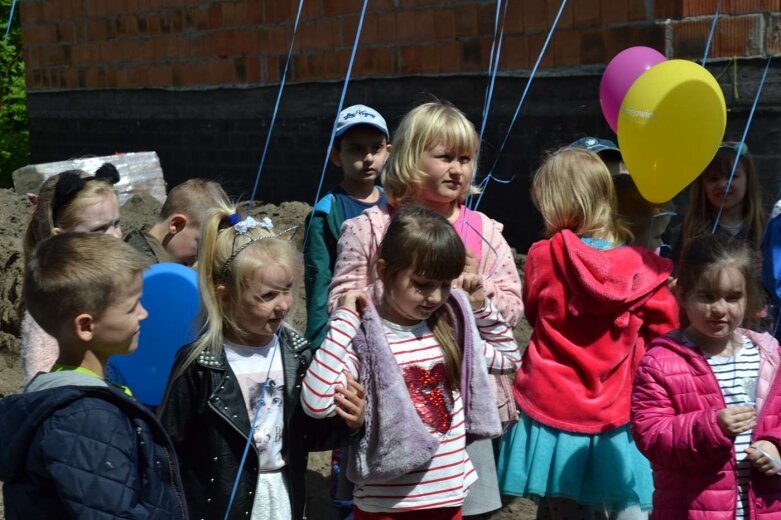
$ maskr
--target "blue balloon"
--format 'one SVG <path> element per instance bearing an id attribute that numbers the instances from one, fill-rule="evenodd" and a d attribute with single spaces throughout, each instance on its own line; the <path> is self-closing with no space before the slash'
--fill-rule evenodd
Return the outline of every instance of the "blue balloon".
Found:
<path id="1" fill-rule="evenodd" d="M 143 275 L 143 291 L 141 302 L 150 315 L 141 323 L 138 349 L 130 355 L 113 357 L 110 363 L 113 369 L 119 372 L 118 382 L 129 386 L 136 398 L 143 403 L 154 407 L 161 403 L 176 353 L 181 347 L 193 341 L 197 333 L 195 320 L 200 307 L 200 303 L 196 270 L 173 263 L 161 263 L 151 266 Z"/>

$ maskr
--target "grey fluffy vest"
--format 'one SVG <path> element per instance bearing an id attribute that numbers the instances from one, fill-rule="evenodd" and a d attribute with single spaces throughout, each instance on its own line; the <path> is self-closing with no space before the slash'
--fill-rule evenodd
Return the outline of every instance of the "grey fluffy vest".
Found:
<path id="1" fill-rule="evenodd" d="M 382 321 L 370 303 L 363 315 L 361 327 L 353 341 L 353 346 L 360 361 L 360 382 L 365 386 L 365 434 L 358 444 L 349 448 L 347 476 L 352 482 L 360 484 L 387 481 L 400 477 L 428 463 L 437 449 L 439 442 L 429 431 L 414 408 L 401 371 L 387 342 Z M 463 349 L 460 393 L 464 408 L 466 433 L 469 441 L 498 437 L 501 433 L 501 425 L 473 313 L 465 294 L 454 289 L 446 306 L 458 340 Z"/>

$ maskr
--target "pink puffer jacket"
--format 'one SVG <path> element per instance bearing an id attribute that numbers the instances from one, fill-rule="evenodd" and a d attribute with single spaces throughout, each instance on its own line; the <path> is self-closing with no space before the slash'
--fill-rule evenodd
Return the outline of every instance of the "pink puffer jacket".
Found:
<path id="1" fill-rule="evenodd" d="M 738 495 L 733 440 L 724 435 L 716 420 L 717 412 L 725 407 L 723 396 L 714 374 L 701 352 L 682 343 L 677 331 L 653 341 L 641 362 L 635 377 L 632 400 L 632 428 L 637 447 L 652 463 L 655 488 L 652 519 L 734 520 Z M 768 334 L 762 334 L 740 329 L 740 333 L 746 335 L 759 347 L 761 356 L 760 373 L 757 395 L 758 422 L 752 433 L 752 441 L 767 440 L 781 447 L 781 379 L 775 377 L 781 355 L 777 341 Z M 755 520 L 781 519 L 781 476 L 767 477 L 752 470 L 749 492 L 750 519 Z"/>

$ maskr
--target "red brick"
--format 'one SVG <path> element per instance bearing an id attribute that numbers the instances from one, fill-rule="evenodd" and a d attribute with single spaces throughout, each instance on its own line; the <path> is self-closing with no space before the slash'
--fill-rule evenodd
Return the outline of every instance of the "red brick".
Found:
<path id="1" fill-rule="evenodd" d="M 588 30 L 581 33 L 581 49 L 580 53 L 581 59 L 581 64 L 603 64 L 608 62 L 606 54 L 604 32 L 600 29 Z"/>
<path id="2" fill-rule="evenodd" d="M 178 58 L 191 58 L 204 56 L 204 35 L 198 34 L 191 35 L 186 34 L 177 39 L 178 49 Z"/>
<path id="3" fill-rule="evenodd" d="M 762 28 L 762 14 L 731 17 L 719 21 L 716 29 L 718 42 L 718 54 L 710 54 L 714 56 L 728 57 L 735 56 L 760 56 L 764 54 L 764 34 Z"/>
<path id="4" fill-rule="evenodd" d="M 248 23 L 248 6 L 243 2 L 237 2 L 235 5 L 235 11 L 236 21 L 238 26 L 246 26 Z"/>
<path id="5" fill-rule="evenodd" d="M 385 48 L 375 48 L 371 50 L 371 56 L 373 72 L 374 74 L 383 75 L 393 75 L 396 71 L 396 56 L 395 49 Z"/>
<path id="6" fill-rule="evenodd" d="M 533 34 L 529 36 L 529 68 L 533 67 L 536 62 L 542 48 L 543 43 L 545 43 L 545 34 Z M 540 68 L 549 68 L 554 66 L 556 62 L 553 57 L 550 46 L 548 46 L 540 64 Z"/>
<path id="7" fill-rule="evenodd" d="M 482 42 L 481 40 L 460 41 L 460 54 L 454 59 L 448 54 L 441 52 L 441 60 L 443 72 L 452 72 L 483 71 L 487 70 L 487 65 L 489 61 L 490 52 L 484 56 Z"/>
<path id="8" fill-rule="evenodd" d="M 76 34 L 76 23 L 68 21 L 66 22 L 58 22 L 55 27 L 57 38 L 57 43 L 71 43 L 77 41 Z"/>
<path id="9" fill-rule="evenodd" d="M 416 28 L 415 26 L 417 11 L 401 11 L 396 13 L 396 28 L 394 41 L 403 42 L 413 41 L 417 39 Z"/>
<path id="10" fill-rule="evenodd" d="M 88 0 L 87 7 L 87 12 L 88 16 L 103 16 L 106 12 L 106 4 L 107 0 Z M 48 1 L 44 3 L 44 11 L 49 4 L 55 4 L 58 2 L 52 2 Z"/>
<path id="11" fill-rule="evenodd" d="M 617 2 L 609 0 L 601 0 L 601 20 L 602 24 L 615 24 L 625 22 L 627 22 L 629 18 L 628 11 L 628 3 L 623 1 Z"/>
<path id="12" fill-rule="evenodd" d="M 524 29 L 527 33 L 547 30 L 549 28 L 548 23 L 546 0 L 523 0 L 524 12 Z"/>
<path id="13" fill-rule="evenodd" d="M 236 31 L 236 52 L 242 54 L 254 54 L 260 51 L 257 35 L 257 30 L 252 29 L 250 30 L 244 30 Z"/>
<path id="14" fill-rule="evenodd" d="M 387 12 L 378 15 L 375 17 L 377 40 L 380 43 L 391 43 L 395 41 L 395 35 L 397 30 L 396 25 L 396 17 L 394 12 Z M 352 44 L 352 38 L 347 36 L 344 38 Z"/>
<path id="15" fill-rule="evenodd" d="M 421 47 L 418 45 L 410 45 L 408 46 L 404 46 L 400 48 L 401 59 L 400 72 L 407 75 L 418 74 L 423 70 L 422 61 L 422 56 Z"/>
<path id="16" fill-rule="evenodd" d="M 23 25 L 32 22 L 43 21 L 45 20 L 43 12 L 43 4 L 28 2 L 19 2 L 18 5 L 20 20 Z"/>
<path id="17" fill-rule="evenodd" d="M 504 39 L 501 62 L 504 64 L 502 68 L 508 70 L 525 70 L 530 68 L 529 43 L 527 36 L 521 35 L 519 36 L 511 36 Z"/>
<path id="18" fill-rule="evenodd" d="M 650 13 L 647 13 L 646 0 L 625 0 L 627 4 L 628 17 L 630 21 L 634 21 L 651 20 Z"/>
<path id="19" fill-rule="evenodd" d="M 678 18 L 682 16 L 682 10 L 683 6 L 681 0 L 654 0 L 653 5 L 654 14 L 657 19 Z"/>
<path id="20" fill-rule="evenodd" d="M 523 2 L 510 2 L 507 7 L 507 11 L 505 25 L 505 34 L 523 33 L 524 29 L 524 21 Z"/>
<path id="21" fill-rule="evenodd" d="M 226 30 L 220 31 L 216 34 L 215 48 L 212 50 L 219 56 L 223 56 L 232 55 L 236 46 L 236 34 L 231 28 Z"/>
<path id="22" fill-rule="evenodd" d="M 556 33 L 551 43 L 553 47 L 554 62 L 557 67 L 568 67 L 580 65 L 581 61 L 580 53 L 581 37 L 579 31 L 570 30 Z"/>
<path id="23" fill-rule="evenodd" d="M 184 11 L 178 9 L 165 12 L 161 17 L 161 31 L 164 33 L 181 33 L 184 26 Z"/>
<path id="24" fill-rule="evenodd" d="M 161 14 L 156 12 L 152 12 L 147 14 L 146 19 L 146 33 L 152 35 L 157 35 L 161 33 L 162 29 Z"/>
<path id="25" fill-rule="evenodd" d="M 322 17 L 323 15 L 320 1 L 305 0 L 302 7 L 301 20 L 307 20 L 318 19 Z M 290 10 L 290 20 L 294 22 L 298 9 L 298 2 L 293 1 Z"/>
<path id="26" fill-rule="evenodd" d="M 173 86 L 173 67 L 169 64 L 159 64 L 151 67 L 149 73 L 149 86 L 158 87 L 166 87 Z"/>
<path id="27" fill-rule="evenodd" d="M 440 40 L 447 40 L 455 38 L 456 32 L 456 12 L 452 9 L 442 9 L 438 11 L 434 21 L 435 23 L 435 37 Z"/>
<path id="28" fill-rule="evenodd" d="M 96 41 L 102 41 L 107 38 L 108 32 L 105 18 L 100 20 L 87 20 L 87 40 L 95 42 Z"/>
<path id="29" fill-rule="evenodd" d="M 472 37 L 478 35 L 478 9 L 477 5 L 467 5 L 457 8 L 455 15 L 456 27 L 456 36 L 461 37 Z"/>
<path id="30" fill-rule="evenodd" d="M 189 7 L 185 13 L 184 22 L 184 29 L 204 30 L 208 28 L 208 13 L 207 9 L 200 7 Z"/>
<path id="31" fill-rule="evenodd" d="M 770 17 L 767 30 L 766 47 L 768 55 L 776 55 L 781 53 L 781 14 L 774 13 Z"/>
<path id="32" fill-rule="evenodd" d="M 264 12 L 263 5 L 259 2 L 253 1 L 249 1 L 247 5 L 247 23 L 251 25 L 256 25 L 260 24 L 264 22 Z"/>
<path id="33" fill-rule="evenodd" d="M 702 59 L 710 28 L 710 20 L 685 20 L 672 22 L 673 50 L 673 55 L 675 58 Z M 714 37 L 710 52 L 711 57 L 720 55 L 718 37 Z"/>
<path id="34" fill-rule="evenodd" d="M 633 45 L 632 34 L 632 26 L 621 26 L 619 27 L 615 27 L 605 30 L 605 54 L 607 62 L 613 59 L 617 54 Z"/>
<path id="35" fill-rule="evenodd" d="M 261 57 L 248 57 L 246 61 L 246 83 L 261 83 L 261 72 L 260 63 Z"/>
<path id="36" fill-rule="evenodd" d="M 121 17 L 121 21 L 120 25 L 122 34 L 130 36 L 136 36 L 139 32 L 138 21 L 137 17 L 133 14 L 126 14 Z"/>
<path id="37" fill-rule="evenodd" d="M 335 16 L 345 14 L 351 14 L 360 13 L 363 6 L 363 0 L 323 0 L 323 16 Z M 367 9 L 376 9 L 377 7 L 371 3 L 367 7 Z"/>
<path id="38" fill-rule="evenodd" d="M 222 27 L 225 28 L 233 27 L 237 25 L 237 20 L 235 3 L 231 2 L 226 2 L 222 4 Z"/>
<path id="39" fill-rule="evenodd" d="M 274 0 L 276 1 L 264 2 L 266 5 L 266 21 L 272 23 L 286 22 L 294 19 L 295 11 L 290 0 Z"/>
<path id="40" fill-rule="evenodd" d="M 495 9 L 495 5 L 486 4 L 478 7 L 478 34 L 482 36 L 488 36 L 492 37 L 494 32 Z M 501 11 L 500 13 L 500 24 L 501 22 Z M 429 11 L 428 12 L 433 14 L 433 12 Z M 433 19 L 432 24 L 433 26 Z"/>
<path id="41" fill-rule="evenodd" d="M 440 57 L 439 50 L 437 45 L 431 44 L 433 45 L 427 45 L 421 46 L 421 72 L 425 74 L 435 74 L 441 72 L 440 63 Z"/>
<path id="42" fill-rule="evenodd" d="M 734 14 L 756 13 L 763 12 L 776 12 L 781 10 L 781 2 L 778 0 L 730 0 L 729 5 L 729 13 Z"/>
<path id="43" fill-rule="evenodd" d="M 76 68 L 69 68 L 62 72 L 65 80 L 65 87 L 68 88 L 73 89 L 78 87 L 78 74 Z"/>
<path id="44" fill-rule="evenodd" d="M 565 6 L 558 23 L 557 29 L 568 29 L 574 27 L 575 24 L 574 19 L 574 13 L 573 2 L 568 2 Z M 552 24 L 559 10 L 561 2 L 556 0 L 548 2 L 548 20 L 550 24 Z"/>
<path id="45" fill-rule="evenodd" d="M 574 23 L 576 27 L 589 27 L 597 25 L 600 23 L 600 0 L 579 0 L 574 3 Z"/>
<path id="46" fill-rule="evenodd" d="M 149 68 L 143 64 L 139 66 L 133 66 L 129 68 L 128 73 L 128 86 L 131 87 L 139 87 L 139 88 L 147 86 L 149 83 Z"/>
<path id="47" fill-rule="evenodd" d="M 219 4 L 211 3 L 208 8 L 208 27 L 213 29 L 217 29 L 222 27 L 222 10 Z M 185 75 L 185 81 L 189 80 L 195 77 L 197 73 L 193 71 L 194 72 L 187 72 Z"/>
<path id="48" fill-rule="evenodd" d="M 358 16 L 347 15 L 340 18 L 341 30 L 341 47 L 352 47 L 357 29 L 358 21 Z M 367 16 L 364 20 L 360 42 L 360 46 L 368 46 L 379 42 L 377 27 L 377 16 Z"/>
<path id="49" fill-rule="evenodd" d="M 304 55 L 298 55 L 293 57 L 292 70 L 289 71 L 289 78 L 298 81 L 302 81 L 307 79 L 310 75 L 309 70 L 309 63 L 308 56 Z"/>
<path id="50" fill-rule="evenodd" d="M 464 49 L 463 45 L 470 45 L 469 43 L 449 42 L 438 44 L 439 59 L 440 67 L 440 72 L 459 72 L 463 70 L 463 53 Z M 471 44 L 477 47 L 477 60 L 472 60 L 470 55 L 470 60 L 471 70 L 477 70 L 480 65 L 480 57 L 479 42 L 476 41 Z"/>
<path id="51" fill-rule="evenodd" d="M 435 36 L 435 20 L 436 16 L 435 12 L 426 10 L 427 11 L 418 11 L 415 17 L 415 29 L 416 39 L 420 41 L 432 40 Z"/>

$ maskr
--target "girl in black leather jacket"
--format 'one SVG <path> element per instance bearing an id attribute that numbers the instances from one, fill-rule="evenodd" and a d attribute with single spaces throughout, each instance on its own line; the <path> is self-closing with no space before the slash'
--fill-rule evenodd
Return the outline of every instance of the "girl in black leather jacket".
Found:
<path id="1" fill-rule="evenodd" d="M 337 390 L 341 416 L 319 421 L 311 419 L 302 412 L 299 396 L 303 379 L 312 357 L 306 340 L 283 322 L 295 297 L 301 274 L 299 255 L 285 234 L 292 230 L 275 231 L 267 218 L 258 223 L 250 217 L 242 220 L 233 207 L 217 209 L 203 225 L 199 256 L 199 284 L 205 319 L 201 337 L 178 353 L 160 413 L 162 423 L 177 449 L 190 513 L 196 519 L 220 519 L 227 518 L 285 520 L 305 517 L 305 477 L 308 452 L 329 449 L 348 443 L 351 431 L 359 430 L 363 421 L 363 388 L 353 381 Z"/>

